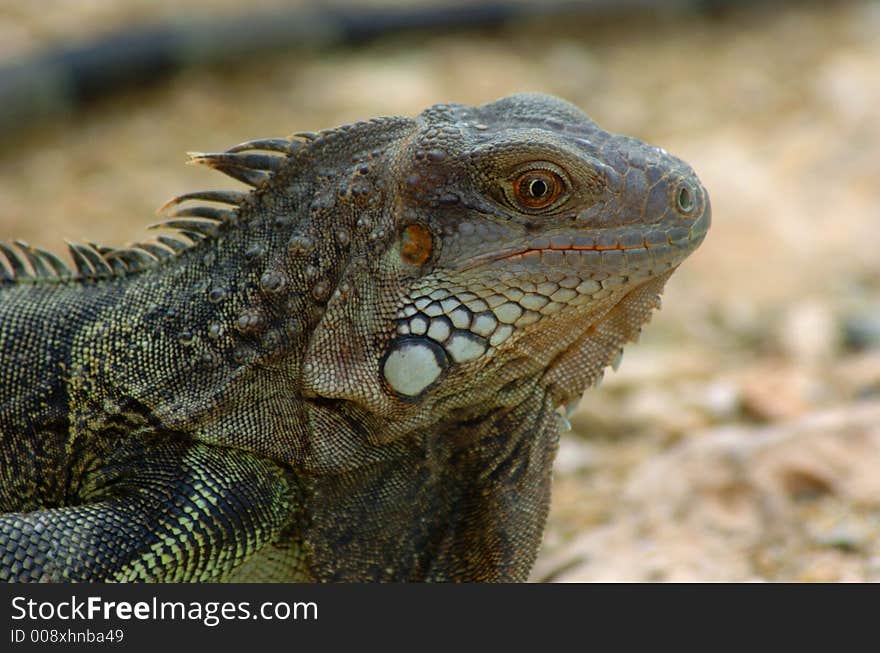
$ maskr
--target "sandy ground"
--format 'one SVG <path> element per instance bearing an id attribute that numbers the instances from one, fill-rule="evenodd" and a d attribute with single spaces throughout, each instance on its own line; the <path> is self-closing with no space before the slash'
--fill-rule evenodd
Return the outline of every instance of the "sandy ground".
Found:
<path id="1" fill-rule="evenodd" d="M 880 580 L 880 166 L 880 4 L 826 4 L 701 15 L 646 16 L 619 24 L 566 21 L 520 24 L 498 31 L 386 39 L 354 50 L 290 54 L 221 71 L 186 71 L 157 88 L 131 92 L 0 145 L 0 238 L 20 238 L 58 250 L 63 237 L 120 244 L 143 237 L 156 205 L 189 189 L 233 186 L 211 172 L 182 165 L 185 150 L 215 150 L 251 138 L 321 128 L 379 114 L 412 114 L 435 102 L 483 103 L 515 91 L 548 91 L 577 103 L 609 130 L 634 134 L 683 157 L 697 170 L 712 195 L 714 226 L 703 246 L 670 281 L 661 310 L 638 345 L 628 347 L 621 369 L 587 394 L 559 451 L 551 518 L 534 579 L 564 581 L 608 580 L 795 581 Z M 57 41 L 173 13 L 175 2 L 58 2 L 51 12 L 9 0 L 0 4 L 0 56 L 7 58 Z M 192 6 L 228 11 L 235 3 L 201 1 Z"/>

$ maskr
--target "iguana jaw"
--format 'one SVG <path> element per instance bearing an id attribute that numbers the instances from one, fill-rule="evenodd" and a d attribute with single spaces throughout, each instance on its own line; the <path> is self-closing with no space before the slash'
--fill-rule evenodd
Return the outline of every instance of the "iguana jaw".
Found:
<path id="1" fill-rule="evenodd" d="M 627 238 L 628 229 L 611 229 L 567 237 L 545 238 L 530 243 L 542 245 L 496 259 L 490 266 L 517 266 L 529 262 L 537 269 L 544 269 L 547 276 L 562 269 L 546 263 L 565 260 L 567 274 L 587 279 L 577 287 L 581 290 L 592 282 L 599 290 L 588 297 L 579 296 L 579 306 L 568 306 L 557 315 L 549 316 L 513 335 L 506 348 L 533 359 L 543 372 L 541 381 L 558 405 L 565 405 L 577 400 L 587 388 L 602 379 L 605 367 L 618 365 L 624 344 L 637 340 L 642 328 L 650 319 L 653 310 L 660 308 L 660 296 L 667 280 L 680 263 L 697 249 L 704 239 L 711 220 L 711 210 L 706 196 L 705 209 L 686 234 L 677 239 L 651 243 L 646 236 L 642 244 Z M 617 243 L 617 248 L 602 247 L 602 243 Z M 616 252 L 610 259 L 604 252 Z M 555 353 L 548 359 L 547 351 Z M 503 348 L 497 355 L 505 355 Z"/>
<path id="2" fill-rule="evenodd" d="M 491 358 L 524 348 L 528 356 L 535 357 L 537 366 L 548 364 L 547 352 L 555 355 L 619 303 L 627 306 L 626 295 L 657 277 L 665 277 L 702 242 L 710 218 L 707 212 L 674 241 L 671 230 L 654 232 L 651 240 L 635 227 L 580 231 L 531 239 L 517 249 L 484 256 L 480 265 L 466 265 L 457 270 L 440 270 L 415 283 L 402 298 L 394 317 L 397 339 L 391 343 L 384 362 L 387 383 L 402 396 L 416 397 L 456 366 L 464 366 L 465 374 L 474 374 Z M 536 350 L 529 342 L 539 343 Z M 629 237 L 638 234 L 638 241 Z"/>
<path id="3" fill-rule="evenodd" d="M 508 265 L 519 262 L 537 267 L 558 268 L 561 262 L 567 268 L 578 272 L 603 270 L 612 271 L 622 266 L 616 261 L 622 258 L 618 252 L 626 252 L 626 263 L 636 269 L 678 264 L 698 246 L 706 234 L 711 215 L 707 212 L 687 229 L 672 234 L 667 230 L 648 231 L 630 226 L 554 233 L 531 238 L 522 243 L 497 251 L 486 252 L 461 266 L 462 271 L 495 264 Z"/>

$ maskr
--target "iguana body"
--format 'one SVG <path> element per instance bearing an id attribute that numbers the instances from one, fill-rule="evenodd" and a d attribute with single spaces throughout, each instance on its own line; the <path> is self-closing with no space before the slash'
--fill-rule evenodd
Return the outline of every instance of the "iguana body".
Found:
<path id="1" fill-rule="evenodd" d="M 254 186 L 249 195 L 215 190 L 172 200 L 170 225 L 194 242 L 165 238 L 115 252 L 96 246 L 73 246 L 76 274 L 50 254 L 25 246 L 5 246 L 0 285 L 0 511 L 0 578 L 14 580 L 525 580 L 537 551 L 545 521 L 559 419 L 556 409 L 574 402 L 646 322 L 668 276 L 703 239 L 710 220 L 708 198 L 689 166 L 656 147 L 603 131 L 573 106 L 548 96 L 519 95 L 478 107 L 436 105 L 415 118 L 383 118 L 289 139 L 256 140 L 223 153 L 193 157 Z"/>

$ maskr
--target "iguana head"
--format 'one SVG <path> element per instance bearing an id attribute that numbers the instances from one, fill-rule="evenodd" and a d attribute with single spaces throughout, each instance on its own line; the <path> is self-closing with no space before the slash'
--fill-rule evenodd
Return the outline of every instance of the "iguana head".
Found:
<path id="1" fill-rule="evenodd" d="M 353 245 L 348 262 L 308 345 L 301 370 L 304 395 L 349 402 L 374 423 L 372 438 L 383 442 L 419 427 L 512 404 L 539 388 L 560 405 L 576 400 L 646 322 L 669 275 L 701 242 L 711 221 L 708 195 L 689 166 L 663 150 L 635 139 L 605 132 L 572 104 L 542 95 L 516 95 L 479 107 L 440 104 L 425 111 L 389 145 L 355 156 L 341 196 L 362 209 L 355 214 L 366 235 Z"/>

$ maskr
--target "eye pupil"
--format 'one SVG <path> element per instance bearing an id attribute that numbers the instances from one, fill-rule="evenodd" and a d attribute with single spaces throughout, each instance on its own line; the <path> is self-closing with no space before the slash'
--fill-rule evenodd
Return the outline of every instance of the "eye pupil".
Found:
<path id="1" fill-rule="evenodd" d="M 541 211 L 554 206 L 557 201 L 566 189 L 566 183 L 560 175 L 552 170 L 540 169 L 532 169 L 524 172 L 514 179 L 510 188 L 509 198 L 518 208 L 528 211 Z"/>
<path id="2" fill-rule="evenodd" d="M 529 185 L 529 192 L 533 198 L 542 198 L 549 192 L 549 188 L 546 182 L 539 179 L 530 181 L 532 182 Z"/>

